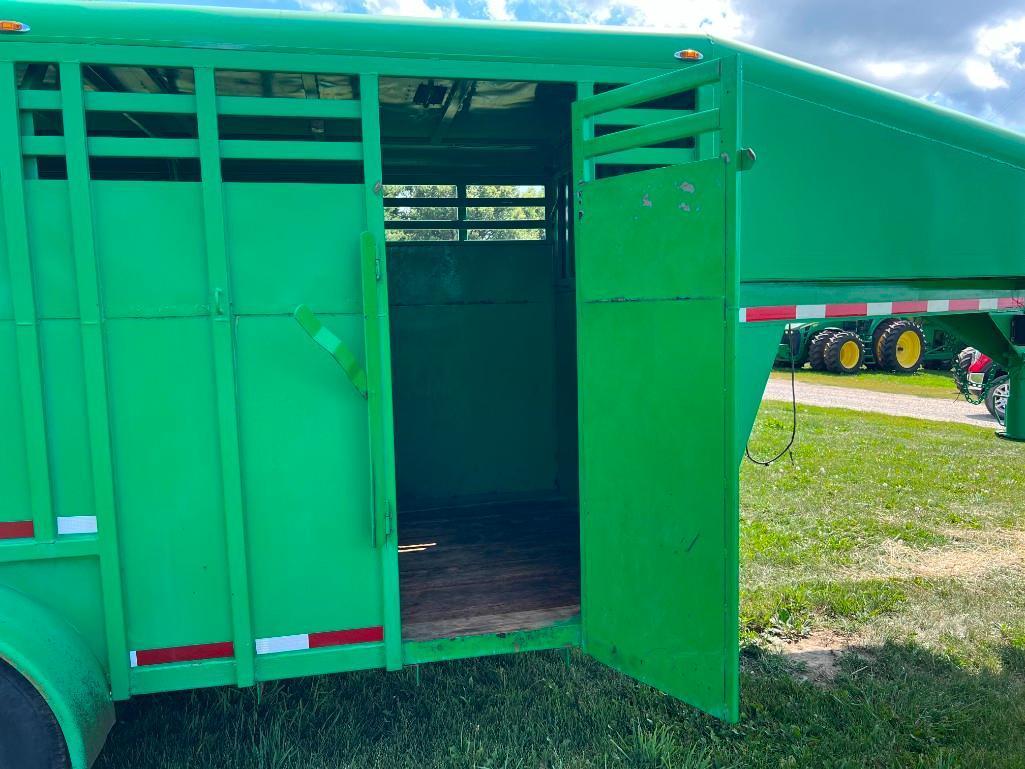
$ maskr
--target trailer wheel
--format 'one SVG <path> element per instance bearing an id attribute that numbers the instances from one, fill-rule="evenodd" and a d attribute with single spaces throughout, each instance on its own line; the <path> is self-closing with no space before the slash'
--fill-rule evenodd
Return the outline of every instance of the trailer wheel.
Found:
<path id="1" fill-rule="evenodd" d="M 887 318 L 879 323 L 873 331 L 872 338 L 873 367 L 881 370 L 883 367 L 882 361 L 883 357 L 880 345 L 881 340 L 884 335 L 892 326 L 901 322 L 899 318 Z"/>
<path id="2" fill-rule="evenodd" d="M 853 374 L 859 371 L 864 361 L 865 352 L 864 345 L 858 335 L 850 331 L 841 331 L 834 334 L 826 343 L 823 355 L 826 368 L 831 372 L 841 374 Z"/>
<path id="3" fill-rule="evenodd" d="M 68 769 L 70 765 L 69 755 L 63 734 L 51 710 L 41 695 L 31 683 L 6 662 L 0 659 L 0 769 Z"/>
<path id="4" fill-rule="evenodd" d="M 985 404 L 990 414 L 1002 424 L 1006 421 L 1006 408 L 1009 392 L 1009 377 L 1006 375 L 996 379 L 988 391 L 985 400 Z"/>
<path id="5" fill-rule="evenodd" d="M 901 320 L 889 327 L 879 339 L 878 346 L 880 353 L 878 359 L 885 370 L 896 373 L 909 374 L 917 372 L 923 364 L 926 343 L 921 327 L 912 321 Z"/>
<path id="6" fill-rule="evenodd" d="M 822 371 L 826 370 L 826 366 L 824 358 L 825 347 L 829 341 L 835 334 L 839 333 L 837 329 L 827 329 L 815 333 L 810 339 L 808 347 L 808 361 L 811 368 L 816 371 Z"/>

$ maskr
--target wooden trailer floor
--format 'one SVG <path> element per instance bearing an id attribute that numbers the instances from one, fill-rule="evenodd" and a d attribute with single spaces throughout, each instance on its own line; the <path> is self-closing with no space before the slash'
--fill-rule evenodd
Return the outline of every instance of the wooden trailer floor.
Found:
<path id="1" fill-rule="evenodd" d="M 579 613 L 580 588 L 579 524 L 577 507 L 557 502 L 534 502 L 402 512 L 399 516 L 399 563 L 403 636 L 407 640 L 421 640 L 542 628 Z"/>

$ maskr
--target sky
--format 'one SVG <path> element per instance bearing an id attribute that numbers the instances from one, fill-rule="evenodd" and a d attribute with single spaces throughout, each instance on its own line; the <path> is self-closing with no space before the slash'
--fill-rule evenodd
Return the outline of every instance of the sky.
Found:
<path id="1" fill-rule="evenodd" d="M 386 0 L 170 0 L 174 3 L 406 16 L 633 26 L 705 33 L 742 41 L 967 113 L 1008 128 L 1025 132 L 1025 4 L 1020 0 Z"/>

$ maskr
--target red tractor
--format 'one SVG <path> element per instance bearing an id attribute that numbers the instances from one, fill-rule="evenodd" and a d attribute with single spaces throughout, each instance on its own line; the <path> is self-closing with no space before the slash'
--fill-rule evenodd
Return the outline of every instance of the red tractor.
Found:
<path id="1" fill-rule="evenodd" d="M 986 355 L 971 347 L 963 350 L 956 358 L 953 370 L 955 381 L 965 398 L 972 403 L 984 403 L 991 414 L 1003 425 L 1005 418 L 1005 412 L 1009 388 L 1008 372 Z"/>

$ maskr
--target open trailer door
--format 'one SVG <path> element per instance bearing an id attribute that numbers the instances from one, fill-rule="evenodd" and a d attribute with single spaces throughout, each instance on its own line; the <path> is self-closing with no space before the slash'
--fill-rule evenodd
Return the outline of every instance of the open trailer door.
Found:
<path id="1" fill-rule="evenodd" d="M 735 200 L 737 113 L 737 64 L 734 59 L 697 64 L 681 71 L 578 100 L 573 109 L 574 126 L 582 570 L 582 627 L 584 651 L 610 666 L 719 717 L 734 720 L 738 717 L 738 478 L 732 363 L 737 321 L 731 200 Z M 718 107 L 652 119 L 652 109 L 635 109 L 691 90 Z M 632 126 L 594 138 L 596 126 Z"/>

